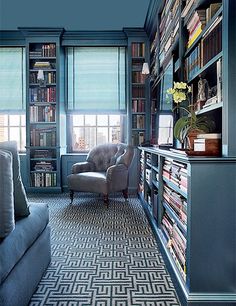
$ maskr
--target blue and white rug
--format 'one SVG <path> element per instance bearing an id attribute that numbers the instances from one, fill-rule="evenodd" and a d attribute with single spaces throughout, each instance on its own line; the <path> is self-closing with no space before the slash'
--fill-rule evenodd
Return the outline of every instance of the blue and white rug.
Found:
<path id="1" fill-rule="evenodd" d="M 143 306 L 159 306 L 180 305 L 170 277 L 166 269 L 154 237 L 139 200 L 135 197 L 131 197 L 127 203 L 122 197 L 110 198 L 109 209 L 104 206 L 102 198 L 88 197 L 82 194 L 76 194 L 73 205 L 69 205 L 69 194 L 58 194 L 56 195 L 34 195 L 29 196 L 30 201 L 49 203 L 50 216 L 52 253 L 52 261 L 30 302 L 28 306 Z"/>

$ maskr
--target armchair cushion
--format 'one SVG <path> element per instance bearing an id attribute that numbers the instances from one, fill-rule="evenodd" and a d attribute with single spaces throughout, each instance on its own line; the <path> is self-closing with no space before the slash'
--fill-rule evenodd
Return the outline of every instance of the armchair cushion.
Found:
<path id="1" fill-rule="evenodd" d="M 91 192 L 107 194 L 107 190 L 106 173 L 104 172 L 82 172 L 84 173 L 72 174 L 68 176 L 69 188 L 74 191 Z"/>
<path id="2" fill-rule="evenodd" d="M 75 163 L 72 167 L 72 173 L 74 174 L 84 172 L 94 171 L 95 170 L 95 166 L 94 163 L 86 161 L 84 162 Z"/>

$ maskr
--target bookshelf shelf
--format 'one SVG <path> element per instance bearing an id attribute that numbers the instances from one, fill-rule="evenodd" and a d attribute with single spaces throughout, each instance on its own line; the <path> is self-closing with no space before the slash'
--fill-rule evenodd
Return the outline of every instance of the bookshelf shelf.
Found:
<path id="1" fill-rule="evenodd" d="M 56 69 L 50 69 L 42 68 L 39 68 L 35 69 L 31 69 L 28 71 L 33 72 L 38 72 L 39 70 L 43 70 L 45 72 L 56 72 Z"/>
<path id="2" fill-rule="evenodd" d="M 219 102 L 204 108 L 196 112 L 196 115 L 198 115 L 206 113 L 213 111 L 217 109 L 221 109 L 223 106 L 223 102 Z"/>
<path id="3" fill-rule="evenodd" d="M 173 183 L 164 177 L 163 176 L 163 180 L 167 185 L 168 186 L 175 191 L 180 194 L 187 199 L 187 194 L 184 192 Z"/>

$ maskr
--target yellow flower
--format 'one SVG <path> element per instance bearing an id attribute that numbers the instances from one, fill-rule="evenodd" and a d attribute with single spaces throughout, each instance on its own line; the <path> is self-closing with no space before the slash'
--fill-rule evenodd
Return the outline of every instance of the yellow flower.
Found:
<path id="1" fill-rule="evenodd" d="M 180 91 L 178 91 L 173 94 L 173 99 L 175 103 L 179 103 L 186 100 L 186 98 L 187 98 L 185 93 Z"/>
<path id="2" fill-rule="evenodd" d="M 174 89 L 182 90 L 186 90 L 188 87 L 187 83 L 183 82 L 174 82 Z"/>
<path id="3" fill-rule="evenodd" d="M 170 89 L 167 89 L 167 94 L 172 94 L 172 96 L 175 92 L 176 91 L 172 88 L 168 88 Z"/>

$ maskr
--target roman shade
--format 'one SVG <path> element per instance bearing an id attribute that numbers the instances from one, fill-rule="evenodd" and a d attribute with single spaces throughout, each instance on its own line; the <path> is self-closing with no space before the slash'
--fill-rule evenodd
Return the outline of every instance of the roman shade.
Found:
<path id="1" fill-rule="evenodd" d="M 0 100 L 0 111 L 19 111 L 25 109 L 25 103 L 26 99 L 25 90 L 25 48 L 17 47 L 0 47 L 0 93 L 1 91 Z"/>
<path id="2" fill-rule="evenodd" d="M 67 49 L 68 70 L 68 111 L 92 111 L 93 113 L 106 112 L 120 112 L 125 111 L 125 48 L 121 47 L 72 47 Z"/>

